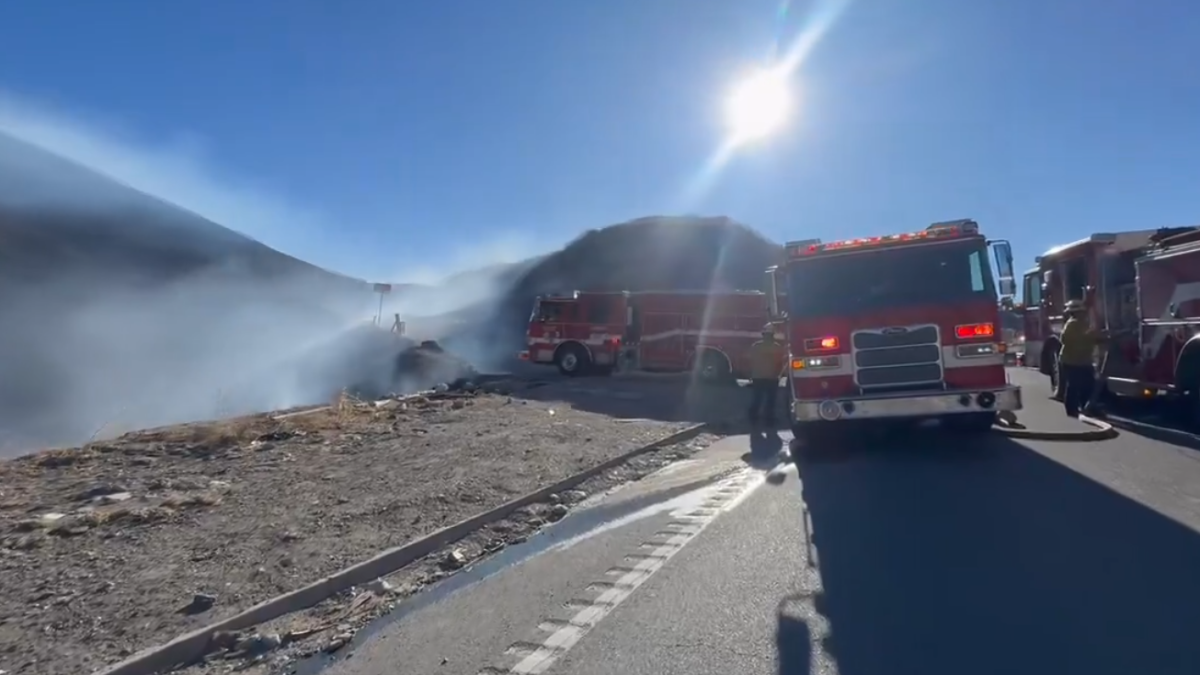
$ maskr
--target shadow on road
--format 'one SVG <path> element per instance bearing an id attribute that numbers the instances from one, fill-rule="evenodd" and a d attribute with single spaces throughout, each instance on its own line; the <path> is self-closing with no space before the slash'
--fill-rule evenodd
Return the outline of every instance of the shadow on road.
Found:
<path id="1" fill-rule="evenodd" d="M 807 623 L 800 617 L 795 616 L 787 610 L 788 601 L 781 602 L 777 613 L 778 617 L 776 637 L 778 669 L 779 675 L 810 675 L 812 655 L 811 632 Z"/>
<path id="2" fill-rule="evenodd" d="M 604 377 L 567 378 L 550 375 L 543 378 L 520 378 L 505 384 L 510 395 L 516 398 L 546 402 L 563 401 L 578 409 L 624 419 L 650 419 L 663 421 L 720 424 L 724 433 L 747 433 L 751 430 L 744 420 L 750 400 L 750 390 L 736 385 L 719 386 L 698 384 L 685 374 L 662 376 Z M 780 389 L 777 419 L 786 421 L 786 391 Z"/>
<path id="3" fill-rule="evenodd" d="M 742 461 L 753 468 L 764 470 L 769 470 L 777 467 L 780 461 L 780 453 L 783 447 L 783 440 L 777 430 L 760 430 L 753 431 L 749 435 L 750 450 L 741 456 Z"/>
<path id="4" fill-rule="evenodd" d="M 1124 432 L 1192 450 L 1200 450 L 1200 435 L 1185 425 L 1180 417 L 1171 410 L 1169 406 L 1159 399 L 1145 400 L 1140 399 L 1107 397 L 1102 407 L 1109 414 L 1104 419 Z M 1061 404 L 1049 402 L 1050 388 L 1046 378 L 1024 369 L 1010 369 L 1010 376 L 1024 389 L 1026 405 L 1049 405 L 1061 411 Z"/>
<path id="5" fill-rule="evenodd" d="M 1015 673 L 1188 675 L 1200 672 L 1200 539 L 1196 532 L 1001 435 L 969 444 L 933 433 L 883 441 L 835 462 L 800 458 L 800 471 L 823 587 L 815 606 L 830 622 L 832 634 L 828 645 L 843 675 L 1011 675 Z M 780 643 L 781 675 L 809 672 L 784 652 L 797 647 Z M 780 625 L 780 634 L 797 629 Z"/>

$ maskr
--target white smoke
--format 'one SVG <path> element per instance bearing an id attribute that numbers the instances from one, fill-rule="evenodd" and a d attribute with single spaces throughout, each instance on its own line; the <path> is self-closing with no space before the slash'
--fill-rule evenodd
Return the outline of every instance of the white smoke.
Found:
<path id="1" fill-rule="evenodd" d="M 270 276 L 239 272 L 265 251 L 242 253 L 242 268 L 228 259 L 217 266 L 159 281 L 139 267 L 170 266 L 170 261 L 131 258 L 128 267 L 103 273 L 64 266 L 23 285 L 8 282 L 0 292 L 0 409 L 0 454 L 5 445 L 69 444 L 131 428 L 318 402 L 341 386 L 346 355 L 337 353 L 337 336 L 369 319 L 379 308 L 370 288 L 308 270 Z M 145 192 L 287 252 L 328 222 L 319 214 L 244 182 L 225 181 L 199 141 L 186 135 L 161 143 L 148 143 L 116 124 L 75 118 L 52 108 L 0 93 L 0 227 L 4 227 L 5 210 L 22 213 L 69 212 L 72 224 L 99 222 L 131 206 L 146 206 Z M 417 294 L 389 296 L 385 306 L 384 329 L 393 314 L 434 316 L 486 302 L 507 289 L 495 281 L 502 268 L 472 275 L 449 287 L 432 286 Z M 396 278 L 441 282 L 454 267 L 481 266 L 522 258 L 522 240 L 500 236 L 494 244 L 479 244 L 418 270 L 396 270 Z M 247 243 L 211 227 L 213 241 L 244 249 Z M 89 251 L 75 251 L 68 239 L 55 245 L 85 258 Z M 61 218 L 44 227 L 39 236 L 50 239 Z M 132 189 L 117 187 L 96 172 Z M 437 261 L 436 251 L 424 259 Z"/>

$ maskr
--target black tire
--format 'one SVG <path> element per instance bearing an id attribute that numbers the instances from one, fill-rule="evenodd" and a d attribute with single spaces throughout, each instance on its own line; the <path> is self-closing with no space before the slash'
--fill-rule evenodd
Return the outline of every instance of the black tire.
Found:
<path id="1" fill-rule="evenodd" d="M 965 413 L 948 416 L 944 421 L 945 426 L 950 430 L 957 433 L 976 435 L 990 432 L 997 421 L 997 412 L 979 412 L 977 413 Z"/>
<path id="2" fill-rule="evenodd" d="M 1039 368 L 1043 374 L 1047 375 L 1050 381 L 1051 390 L 1054 391 L 1058 388 L 1059 377 L 1058 346 L 1057 342 L 1050 342 L 1043 351 L 1039 365 Z"/>
<path id="3" fill-rule="evenodd" d="M 1176 377 L 1176 381 L 1181 385 L 1185 392 L 1178 408 L 1179 414 L 1179 423 L 1190 431 L 1200 431 L 1200 359 L 1195 350 L 1188 350 L 1180 361 Z"/>
<path id="4" fill-rule="evenodd" d="M 586 349 L 577 344 L 567 344 L 558 348 L 555 354 L 554 362 L 561 374 L 570 377 L 577 377 L 585 375 L 591 370 L 592 365 L 590 356 Z"/>
<path id="5" fill-rule="evenodd" d="M 697 380 L 705 385 L 718 386 L 726 385 L 734 381 L 730 361 L 721 353 L 714 350 L 704 350 L 696 360 L 695 372 Z"/>
<path id="6" fill-rule="evenodd" d="M 1200 432 L 1200 385 L 1196 385 L 1186 396 L 1186 400 L 1185 404 L 1187 411 L 1184 423 L 1188 429 L 1194 432 Z"/>

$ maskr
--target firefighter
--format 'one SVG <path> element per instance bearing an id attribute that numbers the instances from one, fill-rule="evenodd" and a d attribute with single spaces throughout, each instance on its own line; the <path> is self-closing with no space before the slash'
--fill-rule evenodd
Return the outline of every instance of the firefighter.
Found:
<path id="1" fill-rule="evenodd" d="M 766 425 L 775 425 L 775 420 L 777 395 L 779 388 L 779 381 L 786 356 L 785 344 L 775 339 L 774 326 L 768 325 L 762 329 L 762 339 L 753 344 L 750 349 L 751 371 L 751 401 L 749 411 L 749 420 L 752 425 L 761 420 Z"/>
<path id="2" fill-rule="evenodd" d="M 1068 317 L 1060 335 L 1061 345 L 1059 356 L 1059 377 L 1062 384 L 1063 403 L 1068 416 L 1078 417 L 1082 407 L 1090 402 L 1096 382 L 1096 375 L 1093 361 L 1093 357 L 1097 344 L 1105 339 L 1104 333 L 1091 329 L 1088 321 L 1089 317 L 1084 303 L 1078 300 L 1071 300 L 1064 306 L 1064 314 Z"/>

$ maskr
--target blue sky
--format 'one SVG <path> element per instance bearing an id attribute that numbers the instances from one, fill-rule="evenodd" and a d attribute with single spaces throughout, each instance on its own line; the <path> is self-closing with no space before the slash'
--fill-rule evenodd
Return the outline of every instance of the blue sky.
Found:
<path id="1" fill-rule="evenodd" d="M 0 4 L 0 91 L 108 139 L 91 164 L 142 162 L 142 175 L 179 175 L 170 196 L 290 253 L 361 276 L 405 277 L 447 261 L 452 268 L 559 246 L 582 230 L 649 214 L 686 212 L 729 215 L 775 238 L 837 238 L 920 228 L 932 221 L 974 216 L 993 236 L 1012 239 L 1022 268 L 1043 248 L 1094 232 L 1196 223 L 1200 162 L 1200 4 L 1163 0 L 852 0 L 794 75 L 800 95 L 798 115 L 779 137 L 736 155 L 712 175 L 703 172 L 722 139 L 721 98 L 737 76 L 770 56 L 777 37 L 787 42 L 806 32 L 826 5 L 796 0 L 782 23 L 772 0 L 445 0 L 440 2 L 273 0 L 46 2 L 18 0 Z"/>

